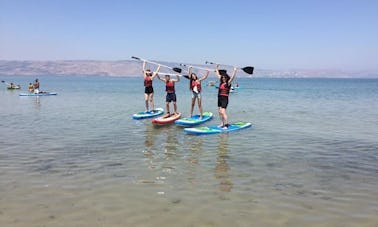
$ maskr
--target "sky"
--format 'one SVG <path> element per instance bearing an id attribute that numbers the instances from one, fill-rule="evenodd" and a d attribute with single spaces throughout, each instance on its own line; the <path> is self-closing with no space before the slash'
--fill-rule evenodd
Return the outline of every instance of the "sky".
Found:
<path id="1" fill-rule="evenodd" d="M 161 61 L 168 61 L 192 64 L 202 64 L 207 61 L 240 66 L 252 65 L 256 68 L 271 69 L 334 69 L 357 70 L 378 70 L 378 0 L 342 0 L 338 1 L 322 0 L 263 0 L 259 1 L 249 0 L 192 0 L 188 1 L 156 0 L 0 0 L 0 60 L 129 60 L 134 56 Z"/>

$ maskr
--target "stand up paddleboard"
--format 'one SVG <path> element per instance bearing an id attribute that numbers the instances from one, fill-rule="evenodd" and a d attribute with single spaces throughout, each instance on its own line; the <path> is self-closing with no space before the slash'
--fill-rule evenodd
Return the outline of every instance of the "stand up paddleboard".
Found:
<path id="1" fill-rule="evenodd" d="M 180 118 L 181 117 L 181 113 L 177 113 L 179 114 L 173 114 L 169 116 L 165 116 L 167 115 L 157 118 L 156 118 L 152 120 L 152 124 L 157 125 L 165 125 L 170 124 L 174 122 Z"/>
<path id="2" fill-rule="evenodd" d="M 20 93 L 19 96 L 50 96 L 57 95 L 57 93 L 55 92 L 42 92 L 40 93 Z"/>
<path id="3" fill-rule="evenodd" d="M 252 126 L 252 124 L 248 122 L 235 122 L 237 123 L 229 124 L 228 128 L 224 128 L 217 126 L 209 126 L 190 128 L 185 128 L 184 130 L 186 133 L 200 135 L 211 134 L 226 133 L 236 131 L 242 129 L 248 128 Z"/>
<path id="4" fill-rule="evenodd" d="M 132 116 L 134 120 L 135 119 L 138 120 L 142 119 L 155 117 L 160 115 L 164 113 L 164 112 L 163 108 L 157 108 L 151 111 L 145 112 L 147 111 L 139 112 L 137 113 Z"/>
<path id="5" fill-rule="evenodd" d="M 184 126 L 195 126 L 203 123 L 212 119 L 213 115 L 213 113 L 209 112 L 204 112 L 202 118 L 203 119 L 200 119 L 200 115 L 198 114 L 191 117 L 186 117 L 175 121 L 176 126 L 177 125 Z"/>

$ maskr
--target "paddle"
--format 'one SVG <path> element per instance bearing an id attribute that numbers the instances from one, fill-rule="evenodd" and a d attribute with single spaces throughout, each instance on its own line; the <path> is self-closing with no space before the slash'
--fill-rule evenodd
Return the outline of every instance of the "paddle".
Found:
<path id="1" fill-rule="evenodd" d="M 175 73 L 171 73 L 157 72 L 157 74 L 162 75 L 177 76 L 182 76 L 186 78 L 190 78 L 189 77 L 188 75 L 179 74 Z"/>
<path id="2" fill-rule="evenodd" d="M 189 68 L 190 67 L 198 69 L 207 71 L 211 72 L 215 72 L 215 70 L 213 69 L 205 68 L 197 66 L 189 65 L 191 66 L 189 66 L 185 64 L 180 63 L 180 67 L 181 66 Z"/>
<path id="3" fill-rule="evenodd" d="M 241 67 L 239 68 L 245 72 L 245 73 L 249 74 L 253 74 L 254 69 L 255 68 L 251 66 L 247 66 L 245 67 Z M 219 64 L 207 61 L 206 60 L 206 64 L 210 64 L 219 65 Z M 229 65 L 224 65 L 227 66 L 231 66 Z M 221 71 L 220 69 L 219 71 Z"/>
<path id="4" fill-rule="evenodd" d="M 138 57 L 132 56 L 131 58 L 141 61 L 149 62 L 149 63 L 162 66 L 163 67 L 170 69 L 178 73 L 181 73 L 182 71 L 182 69 L 181 68 L 173 67 L 172 67 L 165 65 L 155 62 L 144 59 Z"/>
<path id="5" fill-rule="evenodd" d="M 197 66 L 193 66 L 191 65 L 189 66 L 185 64 L 181 63 L 180 62 L 180 66 L 186 67 L 188 68 L 190 67 L 198 69 L 207 71 L 211 72 L 215 72 L 215 70 L 213 69 L 205 68 Z M 190 79 L 189 76 L 190 75 L 184 75 L 185 78 Z"/>

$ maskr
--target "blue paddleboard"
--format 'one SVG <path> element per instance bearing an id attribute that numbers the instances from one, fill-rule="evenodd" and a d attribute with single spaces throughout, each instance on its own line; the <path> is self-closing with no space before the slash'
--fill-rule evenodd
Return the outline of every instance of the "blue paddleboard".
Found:
<path id="1" fill-rule="evenodd" d="M 57 95 L 57 93 L 55 92 L 41 92 L 39 93 L 20 93 L 19 96 L 50 96 Z"/>
<path id="2" fill-rule="evenodd" d="M 207 126 L 191 128 L 185 128 L 184 130 L 186 133 L 199 135 L 210 134 L 226 133 L 236 131 L 242 129 L 248 128 L 252 126 L 252 124 L 248 122 L 236 122 L 232 124 L 231 125 L 230 123 L 228 128 L 224 128 L 217 126 Z"/>
<path id="3" fill-rule="evenodd" d="M 184 126 L 195 126 L 203 123 L 212 119 L 213 115 L 213 113 L 209 112 L 204 112 L 203 115 L 202 119 L 200 119 L 200 115 L 198 114 L 191 117 L 187 117 L 183 118 L 180 119 L 175 121 L 176 126 L 177 125 Z"/>
<path id="4" fill-rule="evenodd" d="M 161 115 L 164 113 L 164 109 L 162 108 L 157 108 L 153 110 L 148 112 L 144 111 L 140 112 L 137 113 L 132 116 L 134 118 L 132 119 L 137 119 L 137 120 L 141 119 L 150 118 Z"/>

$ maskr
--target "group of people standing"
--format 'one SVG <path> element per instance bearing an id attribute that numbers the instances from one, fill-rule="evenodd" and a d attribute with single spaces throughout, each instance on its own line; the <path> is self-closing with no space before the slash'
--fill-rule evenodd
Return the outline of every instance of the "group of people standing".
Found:
<path id="1" fill-rule="evenodd" d="M 39 88 L 40 86 L 39 81 L 37 78 L 33 83 L 29 83 L 29 84 L 28 88 L 30 93 L 34 93 L 36 94 L 40 93 Z"/>
<path id="2" fill-rule="evenodd" d="M 180 76 L 177 74 L 175 79 L 172 79 L 169 74 L 165 75 L 164 79 L 159 76 L 160 64 L 154 72 L 146 68 L 147 61 L 143 61 L 143 70 L 145 93 L 145 106 L 147 112 L 154 111 L 154 97 L 153 80 L 156 76 L 160 80 L 165 83 L 166 87 L 166 118 L 174 114 L 178 114 L 177 109 L 177 100 L 175 92 L 175 83 L 180 81 Z M 224 128 L 228 128 L 229 125 L 228 118 L 226 111 L 228 104 L 229 100 L 229 96 L 231 88 L 231 84 L 235 77 L 238 68 L 234 66 L 233 72 L 230 77 L 225 70 L 220 70 L 218 65 L 216 65 L 215 71 L 219 81 L 218 96 L 218 109 L 219 117 L 221 121 L 220 127 Z M 196 74 L 192 72 L 192 67 L 189 65 L 188 70 L 189 88 L 192 93 L 192 97 L 190 113 L 190 117 L 192 117 L 194 109 L 195 103 L 197 100 L 200 117 L 202 120 L 203 114 L 201 90 L 202 90 L 201 82 L 207 78 L 209 74 L 209 71 L 206 71 L 204 75 L 199 78 Z M 170 105 L 171 101 L 173 104 L 173 113 L 170 112 Z"/>

